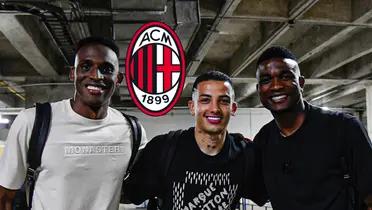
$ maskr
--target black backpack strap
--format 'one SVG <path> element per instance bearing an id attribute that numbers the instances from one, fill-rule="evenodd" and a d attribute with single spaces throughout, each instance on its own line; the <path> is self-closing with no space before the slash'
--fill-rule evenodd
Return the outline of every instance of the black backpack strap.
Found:
<path id="1" fill-rule="evenodd" d="M 166 147 L 163 151 L 162 156 L 162 160 L 165 160 L 165 164 L 164 164 L 162 169 L 161 170 L 161 175 L 164 180 L 166 179 L 168 172 L 174 156 L 179 139 L 183 131 L 184 130 L 179 130 L 175 131 L 171 131 L 165 136 L 166 140 L 165 138 L 166 144 L 165 142 Z M 162 201 L 161 199 L 156 197 L 157 198 L 150 198 L 147 205 L 147 210 L 151 210 L 160 209 L 161 205 L 162 205 Z"/>
<path id="2" fill-rule="evenodd" d="M 44 104 L 36 103 L 35 119 L 30 139 L 29 146 L 27 156 L 27 160 L 28 166 L 26 178 L 26 185 L 28 189 L 26 189 L 27 202 L 30 209 L 32 205 L 32 198 L 36 180 L 39 173 L 39 167 L 41 164 L 41 159 L 44 148 L 49 132 L 50 123 L 51 119 L 51 107 L 50 103 L 42 103 Z"/>
<path id="3" fill-rule="evenodd" d="M 137 155 L 141 143 L 142 135 L 142 129 L 140 124 L 137 118 L 133 116 L 122 113 L 128 122 L 130 126 L 132 135 L 132 153 L 129 162 L 124 179 L 126 179 L 129 175 L 131 171 L 138 156 Z"/>
<path id="4" fill-rule="evenodd" d="M 164 167 L 162 171 L 162 175 L 165 179 L 167 175 L 176 150 L 176 146 L 179 139 L 183 131 L 184 130 L 177 130 L 175 131 L 170 131 L 166 136 L 166 144 L 167 148 L 164 151 L 162 155 L 163 159 L 164 160 L 166 161 L 164 165 Z"/>

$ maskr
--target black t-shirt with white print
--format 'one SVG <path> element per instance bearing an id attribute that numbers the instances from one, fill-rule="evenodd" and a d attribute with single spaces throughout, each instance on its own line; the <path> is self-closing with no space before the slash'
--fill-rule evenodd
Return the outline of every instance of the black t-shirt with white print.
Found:
<path id="1" fill-rule="evenodd" d="M 238 200 L 237 191 L 239 187 L 242 187 L 244 170 L 243 172 L 244 159 L 242 154 L 238 155 L 235 161 L 229 161 L 229 157 L 228 153 L 232 143 L 231 139 L 227 138 L 221 152 L 214 156 L 210 156 L 203 153 L 199 148 L 194 138 L 193 132 L 188 132 L 179 140 L 173 161 L 169 169 L 167 184 L 168 192 L 166 197 L 170 198 L 168 204 L 173 203 L 175 209 L 216 209 L 220 206 L 224 209 L 229 209 L 230 205 L 235 205 Z"/>
<path id="2" fill-rule="evenodd" d="M 171 164 L 164 180 L 161 169 L 165 162 L 160 154 L 165 147 L 166 140 L 165 135 L 158 136 L 148 143 L 139 164 L 141 165 L 140 174 L 138 167 L 135 173 L 141 177 L 136 176 L 141 183 L 134 186 L 135 191 L 129 192 L 137 201 L 154 196 L 162 198 L 162 210 L 191 210 L 234 209 L 239 202 L 240 197 L 248 198 L 261 205 L 266 201 L 262 179 L 257 168 L 253 144 L 235 136 L 227 135 L 223 148 L 217 155 L 213 156 L 207 155 L 200 150 L 196 142 L 194 135 L 194 128 L 190 128 L 182 133 L 178 140 Z M 246 141 L 242 145 L 241 141 Z"/>

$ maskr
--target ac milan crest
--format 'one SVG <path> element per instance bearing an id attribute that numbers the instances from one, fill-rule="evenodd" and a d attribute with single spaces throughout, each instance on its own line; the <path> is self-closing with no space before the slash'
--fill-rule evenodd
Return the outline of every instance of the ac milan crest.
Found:
<path id="1" fill-rule="evenodd" d="M 140 110 L 146 114 L 153 116 L 160 116 L 165 114 L 171 110 L 180 96 L 183 88 L 186 74 L 184 52 L 180 40 L 174 31 L 166 24 L 159 22 L 152 22 L 144 25 L 137 30 L 128 48 L 126 56 L 126 82 L 132 99 Z"/>

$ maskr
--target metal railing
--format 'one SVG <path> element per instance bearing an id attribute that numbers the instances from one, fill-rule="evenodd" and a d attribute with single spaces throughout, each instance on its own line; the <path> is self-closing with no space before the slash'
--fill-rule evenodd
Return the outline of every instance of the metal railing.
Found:
<path id="1" fill-rule="evenodd" d="M 236 210 L 273 210 L 273 208 L 272 208 L 270 203 L 268 203 L 261 207 L 255 204 L 251 201 L 247 199 L 241 199 L 240 201 L 240 205 L 238 206 Z"/>
<path id="2" fill-rule="evenodd" d="M 270 203 L 266 203 L 265 205 L 261 207 L 255 204 L 251 201 L 247 199 L 241 199 L 240 202 L 239 206 L 237 206 L 236 210 L 273 210 Z M 134 208 L 137 209 L 146 209 L 147 205 L 147 201 L 142 204 Z"/>

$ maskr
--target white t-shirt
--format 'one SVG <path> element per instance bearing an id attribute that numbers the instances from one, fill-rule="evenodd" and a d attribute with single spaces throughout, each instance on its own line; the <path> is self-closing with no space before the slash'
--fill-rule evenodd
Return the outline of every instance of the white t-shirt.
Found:
<path id="1" fill-rule="evenodd" d="M 72 110 L 69 99 L 54 103 L 52 103 L 52 115 L 50 131 L 42 156 L 41 171 L 36 182 L 33 198 L 33 210 L 118 210 L 120 194 L 124 173 L 125 174 L 131 153 L 131 132 L 130 127 L 123 115 L 117 110 L 109 108 L 106 118 L 99 120 L 94 120 L 83 117 Z M 16 118 L 9 132 L 4 153 L 0 162 L 0 185 L 9 189 L 19 189 L 24 182 L 27 166 L 26 161 L 29 141 L 31 134 L 35 116 L 35 108 L 23 110 Z M 142 127 L 142 143 L 147 141 L 145 132 Z"/>

